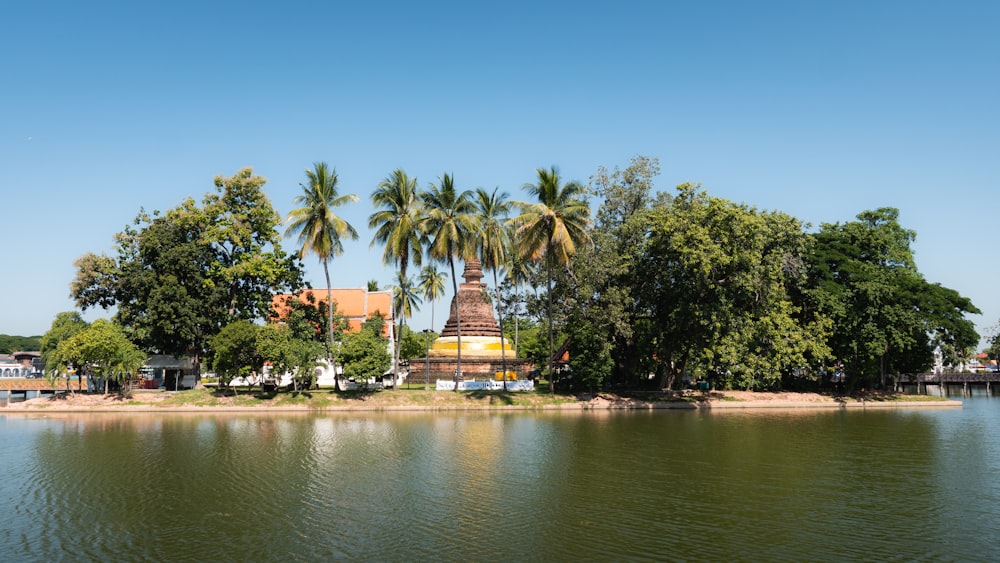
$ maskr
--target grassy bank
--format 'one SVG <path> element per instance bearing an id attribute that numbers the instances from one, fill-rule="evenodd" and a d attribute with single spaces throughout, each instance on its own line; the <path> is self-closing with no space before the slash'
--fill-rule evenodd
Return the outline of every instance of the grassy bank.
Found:
<path id="1" fill-rule="evenodd" d="M 166 411 L 175 410 L 348 410 L 417 410 L 516 409 L 624 409 L 697 408 L 726 410 L 749 408 L 816 408 L 943 405 L 957 406 L 962 403 L 929 396 L 884 394 L 848 397 L 814 393 L 760 393 L 736 391 L 641 393 L 625 395 L 604 393 L 571 395 L 553 394 L 543 391 L 527 392 L 477 391 L 448 392 L 444 391 L 426 391 L 421 388 L 380 391 L 336 393 L 331 388 L 299 392 L 285 391 L 235 390 L 223 391 L 207 388 L 175 392 L 155 391 L 136 391 L 127 396 L 78 393 L 57 395 L 8 405 L 8 411 L 39 410 L 105 411 L 116 410 Z"/>

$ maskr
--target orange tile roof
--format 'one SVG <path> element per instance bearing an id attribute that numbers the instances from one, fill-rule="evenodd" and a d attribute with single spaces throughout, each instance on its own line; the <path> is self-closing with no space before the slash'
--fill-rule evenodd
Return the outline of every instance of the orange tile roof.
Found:
<path id="1" fill-rule="evenodd" d="M 387 291 L 381 291 L 369 292 L 363 289 L 341 288 L 331 290 L 338 313 L 344 316 L 348 321 L 350 332 L 359 332 L 362 322 L 371 318 L 377 313 L 381 313 L 385 317 L 387 324 L 393 323 L 391 293 Z M 303 289 L 297 296 L 300 303 L 308 303 L 311 295 L 317 307 L 326 307 L 328 292 L 326 288 Z M 288 308 L 285 303 L 290 294 L 281 294 L 273 296 L 272 307 L 276 314 L 276 320 L 280 320 L 287 316 Z"/>

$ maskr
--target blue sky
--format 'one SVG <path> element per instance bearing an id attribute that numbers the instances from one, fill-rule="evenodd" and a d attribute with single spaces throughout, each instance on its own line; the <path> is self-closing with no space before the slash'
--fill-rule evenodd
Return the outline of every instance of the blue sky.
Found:
<path id="1" fill-rule="evenodd" d="M 336 286 L 353 287 L 392 280 L 366 228 L 371 190 L 395 168 L 403 168 L 424 187 L 448 171 L 462 188 L 499 186 L 517 198 L 538 167 L 558 166 L 566 179 L 586 182 L 599 166 L 625 166 L 634 155 L 658 156 L 663 170 L 656 187 L 666 192 L 681 182 L 701 182 L 710 194 L 791 214 L 811 224 L 852 220 L 862 210 L 898 206 L 903 225 L 917 231 L 917 265 L 928 280 L 956 289 L 984 311 L 973 319 L 982 334 L 1000 318 L 997 210 L 1000 206 L 1000 76 L 1000 4 L 995 2 L 829 1 L 791 2 L 231 2 L 8 2 L 0 10 L 0 184 L 6 228 L 2 240 L 7 272 L 0 279 L 0 334 L 44 334 L 57 312 L 75 308 L 68 294 L 75 259 L 86 252 L 111 252 L 113 238 L 142 208 L 164 210 L 212 190 L 212 179 L 250 165 L 270 182 L 264 188 L 282 216 L 290 210 L 306 168 L 323 159 L 338 169 L 342 193 L 357 193 L 362 201 L 340 211 L 362 233 L 331 266 Z M 317 288 L 325 285 L 318 261 L 306 258 L 307 277 Z M 428 304 L 412 324 L 429 324 Z M 442 325 L 444 305 L 438 304 L 437 325 Z"/>

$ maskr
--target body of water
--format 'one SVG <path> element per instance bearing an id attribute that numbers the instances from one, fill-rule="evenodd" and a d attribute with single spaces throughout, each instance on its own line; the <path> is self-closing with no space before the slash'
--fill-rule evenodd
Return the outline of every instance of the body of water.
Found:
<path id="1" fill-rule="evenodd" d="M 85 414 L 0 414 L 0 561 L 217 561 L 350 559 L 388 561 L 437 560 L 997 560 L 1000 553 L 994 534 L 1000 524 L 1000 398 L 967 398 L 964 408 L 828 411 L 513 413 L 425 413 L 293 415 Z"/>

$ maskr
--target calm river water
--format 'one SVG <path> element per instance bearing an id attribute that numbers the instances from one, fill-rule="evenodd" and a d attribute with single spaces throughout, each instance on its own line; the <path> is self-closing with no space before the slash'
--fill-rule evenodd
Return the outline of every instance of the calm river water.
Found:
<path id="1" fill-rule="evenodd" d="M 0 561 L 151 561 L 486 560 L 1000 560 L 1000 398 L 966 398 L 964 408 L 849 411 L 763 411 L 712 413 L 673 411 L 610 413 L 239 415 L 0 415 Z"/>

